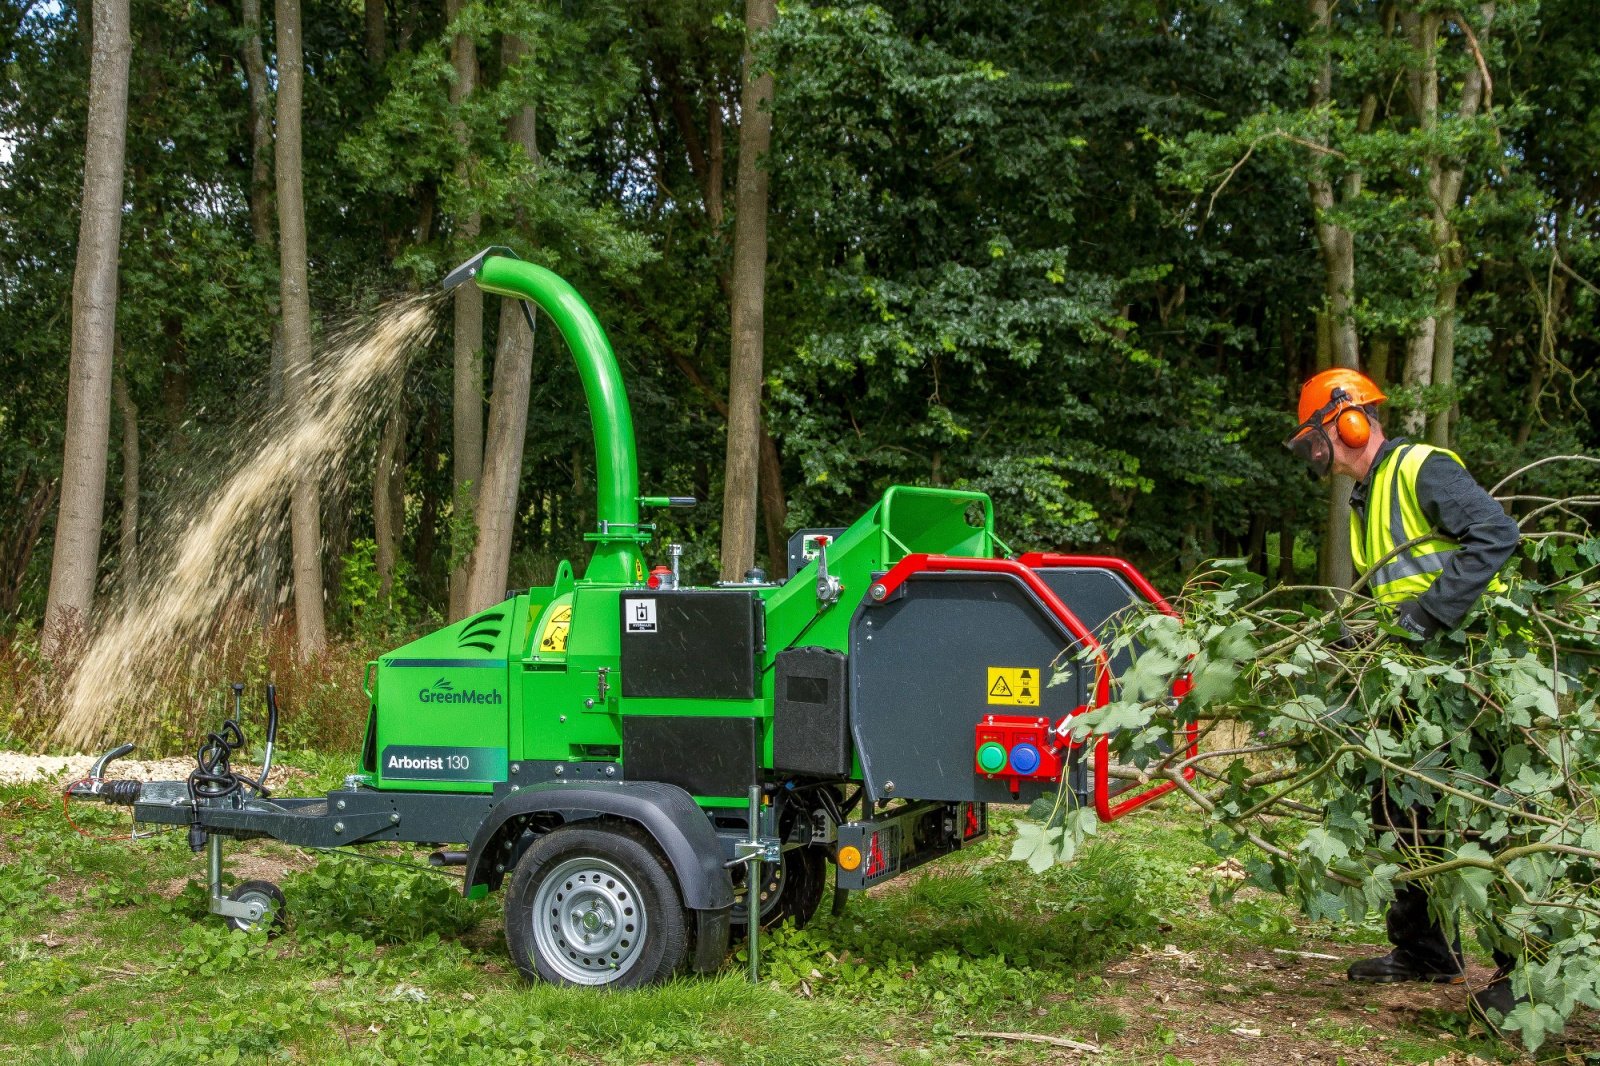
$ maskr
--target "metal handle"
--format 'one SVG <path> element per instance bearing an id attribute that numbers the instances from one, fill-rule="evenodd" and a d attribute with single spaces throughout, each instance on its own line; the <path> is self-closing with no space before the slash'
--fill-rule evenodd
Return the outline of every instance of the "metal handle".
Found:
<path id="1" fill-rule="evenodd" d="M 130 743 L 124 743 L 102 755 L 93 765 L 88 775 L 90 779 L 103 779 L 105 767 L 112 761 L 128 754 L 134 750 L 134 745 Z"/>

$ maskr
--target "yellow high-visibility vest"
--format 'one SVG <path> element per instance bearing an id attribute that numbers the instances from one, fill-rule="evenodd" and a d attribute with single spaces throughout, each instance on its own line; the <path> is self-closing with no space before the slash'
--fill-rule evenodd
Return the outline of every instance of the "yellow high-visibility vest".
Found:
<path id="1" fill-rule="evenodd" d="M 1426 444 L 1410 444 L 1396 447 L 1373 472 L 1364 523 L 1353 509 L 1351 513 L 1351 552 L 1357 577 L 1380 560 L 1384 560 L 1368 581 L 1368 591 L 1379 602 L 1392 605 L 1416 598 L 1428 589 L 1460 546 L 1456 541 L 1433 530 L 1422 509 L 1416 493 L 1417 477 L 1425 461 L 1437 452 L 1464 466 L 1459 456 L 1451 451 Z M 1496 577 L 1489 587 L 1492 592 L 1504 591 L 1505 585 Z M 1394 549 L 1418 538 L 1424 539 L 1398 551 Z"/>

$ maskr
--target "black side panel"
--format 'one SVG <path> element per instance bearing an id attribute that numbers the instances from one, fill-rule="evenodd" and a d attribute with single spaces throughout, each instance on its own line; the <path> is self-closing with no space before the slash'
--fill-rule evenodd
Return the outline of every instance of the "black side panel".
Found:
<path id="1" fill-rule="evenodd" d="M 1048 717 L 1053 723 L 1085 703 L 1094 680 L 1093 671 L 1074 669 L 1070 680 L 1051 687 L 1052 663 L 1071 664 L 1074 638 L 1027 588 L 1008 574 L 916 574 L 903 587 L 905 594 L 879 606 L 862 605 L 852 622 L 850 638 L 851 721 L 869 795 L 878 800 L 893 798 L 953 801 L 1026 802 L 1057 789 L 1049 781 L 1024 781 L 1015 797 L 1003 780 L 983 778 L 974 767 L 975 727 L 986 714 Z M 1028 691 L 1028 703 L 1010 702 L 991 694 L 990 668 L 1025 670 L 1044 684 Z"/>
<path id="2" fill-rule="evenodd" d="M 847 659 L 842 653 L 826 648 L 804 647 L 786 650 L 775 657 L 773 728 L 773 766 L 780 771 L 822 777 L 845 777 L 851 769 L 847 713 Z"/>
<path id="3" fill-rule="evenodd" d="M 621 692 L 625 698 L 754 699 L 758 693 L 755 659 L 761 650 L 760 600 L 751 592 L 742 590 L 678 590 L 667 592 L 624 593 L 621 597 Z"/>
<path id="4" fill-rule="evenodd" d="M 692 795 L 720 797 L 745 796 L 757 773 L 757 720 L 750 718 L 723 718 L 698 716 L 666 717 L 632 715 L 623 717 L 623 772 L 629 781 L 658 781 L 681 787 Z"/>

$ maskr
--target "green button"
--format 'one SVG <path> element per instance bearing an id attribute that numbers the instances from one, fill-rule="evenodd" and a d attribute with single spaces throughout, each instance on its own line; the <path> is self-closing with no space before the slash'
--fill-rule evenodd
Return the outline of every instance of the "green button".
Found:
<path id="1" fill-rule="evenodd" d="M 977 759 L 979 767 L 986 773 L 992 774 L 1000 772 L 1006 765 L 1008 757 L 1005 748 L 997 742 L 990 741 L 985 743 L 978 748 Z"/>

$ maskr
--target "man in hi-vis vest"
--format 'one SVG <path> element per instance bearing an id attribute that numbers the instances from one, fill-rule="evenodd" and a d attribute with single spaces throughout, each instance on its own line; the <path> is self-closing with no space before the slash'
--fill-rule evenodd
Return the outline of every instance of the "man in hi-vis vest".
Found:
<path id="1" fill-rule="evenodd" d="M 1333 472 L 1356 479 L 1351 499 L 1351 552 L 1357 576 L 1374 568 L 1366 592 L 1393 611 L 1394 622 L 1420 640 L 1457 627 L 1486 590 L 1501 588 L 1496 573 L 1519 545 L 1519 527 L 1467 471 L 1458 455 L 1443 448 L 1386 438 L 1375 411 L 1387 399 L 1371 380 L 1353 369 L 1335 368 L 1318 373 L 1303 386 L 1298 403 L 1299 427 L 1285 444 L 1321 477 Z M 1453 945 L 1429 916 L 1427 890 L 1414 883 L 1399 884 L 1386 918 L 1392 952 L 1353 964 L 1347 974 L 1352 981 L 1460 983 L 1465 979 L 1459 937 Z M 1379 827 L 1394 830 L 1404 846 L 1419 847 L 1418 830 L 1426 831 L 1431 823 L 1426 808 L 1399 809 L 1381 782 L 1374 788 L 1373 819 Z M 1472 997 L 1478 1010 L 1508 1014 L 1516 1002 L 1506 976 L 1515 960 L 1497 952 L 1495 982 Z"/>

